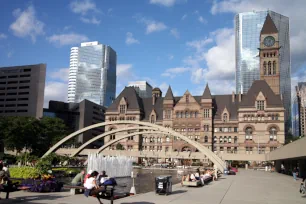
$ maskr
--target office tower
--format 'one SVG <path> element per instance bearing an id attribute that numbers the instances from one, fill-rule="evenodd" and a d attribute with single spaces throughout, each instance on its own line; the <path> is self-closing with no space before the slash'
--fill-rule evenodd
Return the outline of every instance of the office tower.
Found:
<path id="1" fill-rule="evenodd" d="M 82 43 L 80 47 L 71 49 L 69 81 L 68 90 L 68 102 L 73 102 L 78 103 L 86 99 L 106 107 L 110 105 L 115 98 L 116 88 L 116 53 L 110 46 L 101 44 L 95 40 L 94 42 L 90 42 Z"/>
<path id="2" fill-rule="evenodd" d="M 129 82 L 128 86 L 130 87 L 134 87 L 134 88 L 139 96 L 142 98 L 147 98 L 152 97 L 152 86 L 148 83 L 145 81 L 135 81 L 133 82 Z"/>
<path id="3" fill-rule="evenodd" d="M 68 128 L 68 132 L 74 132 L 88 126 L 95 124 L 100 123 L 105 121 L 105 114 L 106 108 L 87 100 L 84 100 L 79 103 L 68 103 L 57 101 L 49 101 L 49 107 L 44 109 L 43 113 L 44 117 L 58 118 L 62 119 Z M 104 127 L 100 127 L 95 129 L 87 131 L 79 135 L 77 139 L 76 143 L 84 143 L 94 137 L 103 133 L 104 131 Z M 92 145 L 95 145 L 102 146 L 103 142 L 98 141 Z"/>
<path id="4" fill-rule="evenodd" d="M 16 66 L 10 67 L 4 67 L 0 68 L 0 116 L 30 116 L 38 118 L 42 118 L 43 112 L 44 95 L 46 72 L 46 64 L 37 64 L 35 65 Z"/>
<path id="5" fill-rule="evenodd" d="M 236 92 L 247 93 L 254 80 L 260 79 L 260 61 L 258 48 L 260 48 L 260 33 L 268 13 L 269 14 L 275 25 L 278 32 L 280 50 L 279 51 L 279 60 L 280 82 L 280 93 L 286 110 L 285 114 L 286 122 L 286 131 L 289 131 L 291 127 L 291 78 L 290 55 L 289 25 L 289 18 L 272 11 L 257 11 L 251 12 L 240 13 L 235 16 L 235 29 L 236 39 L 235 43 L 236 51 Z"/>
<path id="6" fill-rule="evenodd" d="M 296 131 L 298 131 L 299 135 L 294 135 L 297 136 L 304 136 L 306 135 L 306 131 L 305 127 L 306 123 L 306 82 L 299 82 L 297 86 L 295 87 L 296 89 L 297 114 L 298 116 L 296 122 L 296 118 L 295 116 L 296 127 L 297 125 Z"/>

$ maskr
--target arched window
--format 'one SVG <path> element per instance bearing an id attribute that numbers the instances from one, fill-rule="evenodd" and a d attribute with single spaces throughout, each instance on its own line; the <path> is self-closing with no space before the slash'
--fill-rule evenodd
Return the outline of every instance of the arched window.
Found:
<path id="1" fill-rule="evenodd" d="M 234 143 L 236 144 L 238 141 L 238 139 L 236 135 L 234 138 Z"/>
<path id="2" fill-rule="evenodd" d="M 183 118 L 183 112 L 180 112 L 180 118 Z"/>
<path id="3" fill-rule="evenodd" d="M 276 61 L 273 61 L 273 75 L 276 75 Z"/>
<path id="4" fill-rule="evenodd" d="M 227 143 L 227 138 L 228 137 L 224 136 L 224 143 Z"/>
<path id="5" fill-rule="evenodd" d="M 270 53 L 270 57 L 272 57 L 272 53 Z"/>
<path id="6" fill-rule="evenodd" d="M 144 139 L 144 143 L 147 143 L 147 138 L 145 137 Z"/>
<path id="7" fill-rule="evenodd" d="M 272 64 L 271 66 L 271 61 L 269 61 L 268 64 L 268 75 L 271 75 L 272 73 L 271 68 Z"/>
<path id="8" fill-rule="evenodd" d="M 229 143 L 233 142 L 232 141 L 231 135 L 230 137 L 229 135 L 228 142 Z"/>
<path id="9" fill-rule="evenodd" d="M 151 115 L 151 121 L 149 122 L 154 123 L 155 123 L 155 116 L 153 115 Z"/>
<path id="10" fill-rule="evenodd" d="M 193 112 L 190 112 L 190 118 L 193 118 Z"/>
<path id="11" fill-rule="evenodd" d="M 275 120 L 278 120 L 279 115 L 277 113 L 275 116 Z"/>
<path id="12" fill-rule="evenodd" d="M 214 143 L 217 143 L 217 138 L 218 137 L 214 136 Z"/>
<path id="13" fill-rule="evenodd" d="M 166 142 L 170 142 L 170 137 L 168 136 L 166 136 Z"/>
<path id="14" fill-rule="evenodd" d="M 266 53 L 263 53 L 263 57 L 266 57 Z"/>
<path id="15" fill-rule="evenodd" d="M 267 75 L 267 65 L 265 60 L 263 64 L 264 71 L 264 75 Z"/>
<path id="16" fill-rule="evenodd" d="M 204 139 L 204 143 L 208 143 L 208 136 L 205 136 Z"/>
<path id="17" fill-rule="evenodd" d="M 276 56 L 276 52 L 273 53 L 274 57 Z"/>
<path id="18" fill-rule="evenodd" d="M 228 117 L 227 113 L 224 113 L 223 116 L 223 122 L 227 122 L 228 118 Z"/>
<path id="19" fill-rule="evenodd" d="M 185 113 L 185 118 L 189 118 L 189 114 L 187 110 Z"/>
<path id="20" fill-rule="evenodd" d="M 252 140 L 252 129 L 253 128 L 250 127 L 246 128 L 245 133 L 245 139 L 248 140 Z"/>
<path id="21" fill-rule="evenodd" d="M 176 118 L 179 118 L 179 112 L 176 112 Z"/>
<path id="22" fill-rule="evenodd" d="M 272 129 L 271 127 L 269 131 L 270 135 L 270 141 L 276 141 L 277 139 L 277 131 L 275 127 L 272 127 Z"/>
<path id="23" fill-rule="evenodd" d="M 198 112 L 195 112 L 195 118 L 197 118 Z"/>
<path id="24" fill-rule="evenodd" d="M 223 139 L 222 136 L 220 136 L 219 141 L 219 143 L 223 143 Z"/>

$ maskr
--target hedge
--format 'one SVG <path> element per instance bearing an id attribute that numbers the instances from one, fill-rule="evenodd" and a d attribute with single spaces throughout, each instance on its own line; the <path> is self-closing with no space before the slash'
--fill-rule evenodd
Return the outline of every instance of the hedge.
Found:
<path id="1" fill-rule="evenodd" d="M 23 179 L 31 178 L 35 178 L 39 176 L 40 175 L 38 170 L 36 168 L 30 167 L 11 167 L 10 170 L 10 174 L 12 178 L 25 178 Z"/>

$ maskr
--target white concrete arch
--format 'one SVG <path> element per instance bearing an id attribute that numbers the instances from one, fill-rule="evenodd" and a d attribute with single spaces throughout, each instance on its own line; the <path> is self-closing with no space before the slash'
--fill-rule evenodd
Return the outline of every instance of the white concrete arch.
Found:
<path id="1" fill-rule="evenodd" d="M 226 165 L 224 161 L 209 149 L 199 143 L 195 141 L 193 141 L 185 136 L 170 129 L 165 127 L 150 123 L 146 122 L 136 121 L 128 121 L 122 120 L 124 121 L 113 121 L 95 124 L 84 128 L 73 133 L 64 138 L 57 143 L 46 152 L 43 156 L 44 157 L 55 151 L 58 148 L 65 142 L 74 137 L 88 130 L 108 125 L 129 124 L 141 125 L 142 126 L 155 128 L 172 136 L 175 136 L 183 140 L 197 148 L 197 149 L 205 155 L 222 171 L 226 168 Z"/>
<path id="2" fill-rule="evenodd" d="M 129 130 L 157 130 L 156 128 L 148 127 L 138 126 L 140 127 L 128 127 L 124 129 L 113 129 L 112 131 L 106 132 L 97 136 L 96 136 L 82 145 L 76 150 L 72 153 L 70 157 L 73 157 L 80 153 L 86 146 L 100 139 L 115 133 L 128 131 Z M 141 134 L 141 132 L 138 133 Z"/>
<path id="3" fill-rule="evenodd" d="M 143 132 L 137 132 L 131 133 L 127 135 L 125 135 L 115 139 L 116 140 L 112 140 L 98 149 L 97 151 L 98 155 L 100 153 L 106 148 L 116 142 L 128 137 L 137 135 L 142 134 L 169 134 L 162 131 L 145 131 Z"/>

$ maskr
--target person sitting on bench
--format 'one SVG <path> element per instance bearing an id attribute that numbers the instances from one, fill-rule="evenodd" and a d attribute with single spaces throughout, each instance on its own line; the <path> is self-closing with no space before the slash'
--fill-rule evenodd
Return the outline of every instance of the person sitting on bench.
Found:
<path id="1" fill-rule="evenodd" d="M 105 171 L 101 171 L 103 172 L 99 175 L 98 180 L 99 186 L 103 185 L 104 182 L 108 179 L 109 179 L 108 176 L 107 176 Z"/>
<path id="2" fill-rule="evenodd" d="M 95 196 L 97 197 L 101 191 L 102 192 L 105 191 L 105 187 L 104 186 L 100 187 L 98 186 L 96 181 L 98 174 L 98 172 L 97 171 L 93 171 L 89 177 L 89 179 L 88 177 L 84 185 L 84 186 L 86 189 L 85 194 L 86 196 L 90 195 L 91 196 Z"/>
<path id="3" fill-rule="evenodd" d="M 3 169 L 3 163 L 0 163 L 0 191 L 5 189 L 5 184 L 6 186 L 9 182 L 9 178 L 7 174 Z M 0 199 L 1 201 L 1 197 Z"/>
<path id="4" fill-rule="evenodd" d="M 71 183 L 73 186 L 82 186 L 82 185 L 84 181 L 85 170 L 83 170 L 75 176 Z"/>

